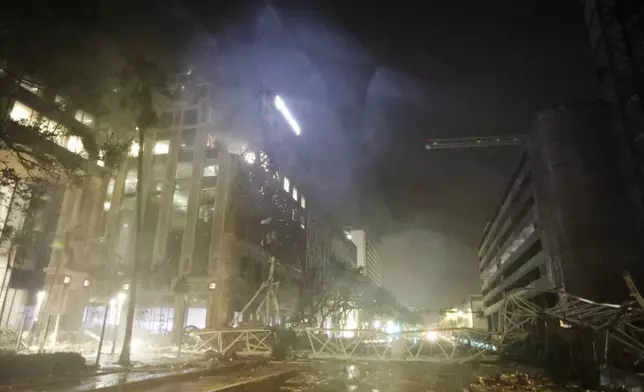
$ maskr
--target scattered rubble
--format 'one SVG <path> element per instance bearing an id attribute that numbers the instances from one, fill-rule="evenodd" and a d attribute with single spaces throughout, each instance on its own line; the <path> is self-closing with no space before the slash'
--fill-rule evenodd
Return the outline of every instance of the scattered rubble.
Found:
<path id="1" fill-rule="evenodd" d="M 534 378 L 525 373 L 517 372 L 512 373 L 503 373 L 493 376 L 484 377 L 479 375 L 477 382 L 470 385 L 470 390 L 478 392 L 496 392 L 515 391 L 519 390 L 524 391 L 550 391 L 556 388 L 555 384 L 545 377 Z"/>

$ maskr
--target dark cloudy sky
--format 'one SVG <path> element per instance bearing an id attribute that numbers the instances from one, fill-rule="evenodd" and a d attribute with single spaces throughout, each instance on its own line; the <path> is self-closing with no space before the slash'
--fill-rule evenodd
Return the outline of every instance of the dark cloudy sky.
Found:
<path id="1" fill-rule="evenodd" d="M 449 1 L 399 1 L 395 2 L 329 1 L 328 9 L 338 22 L 364 45 L 377 53 L 382 61 L 421 81 L 427 93 L 420 108 L 392 103 L 386 126 L 377 130 L 377 138 L 387 147 L 377 153 L 374 163 L 379 168 L 381 189 L 397 220 L 391 233 L 384 238 L 381 248 L 385 284 L 404 300 L 422 307 L 435 308 L 455 303 L 479 289 L 475 251 L 485 223 L 498 203 L 521 152 L 513 148 L 496 148 L 481 150 L 448 150 L 427 152 L 423 150 L 423 139 L 432 136 L 448 137 L 527 133 L 532 114 L 539 107 L 598 96 L 580 2 L 571 0 L 453 0 Z"/>
<path id="2" fill-rule="evenodd" d="M 395 219 L 380 247 L 383 264 L 383 282 L 402 300 L 420 307 L 436 309 L 456 303 L 479 290 L 476 248 L 486 221 L 498 203 L 520 154 L 517 148 L 498 148 L 470 150 L 423 151 L 426 137 L 450 137 L 526 133 L 536 108 L 577 100 L 593 98 L 598 95 L 580 3 L 576 0 L 509 0 L 391 1 L 339 0 L 309 1 L 282 0 L 272 2 L 283 15 L 294 19 L 303 10 L 332 25 L 338 26 L 367 50 L 392 74 L 401 99 L 387 99 L 372 103 L 374 110 L 367 110 L 360 137 L 366 146 L 356 149 L 363 155 L 370 187 L 367 196 L 388 204 Z M 219 11 L 211 21 L 234 18 L 238 7 Z M 404 97 L 418 96 L 410 101 Z"/>

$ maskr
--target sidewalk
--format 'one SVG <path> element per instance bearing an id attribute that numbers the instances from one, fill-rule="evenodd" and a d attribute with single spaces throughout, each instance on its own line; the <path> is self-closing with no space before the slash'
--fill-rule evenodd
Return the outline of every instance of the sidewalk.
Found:
<path id="1" fill-rule="evenodd" d="M 135 369 L 148 368 L 169 369 L 173 369 L 185 364 L 202 361 L 207 363 L 207 359 L 203 355 L 189 354 L 182 353 L 177 359 L 176 352 L 169 354 L 156 354 L 138 355 L 134 354 L 132 357 L 132 363 L 135 364 Z M 99 368 L 103 371 L 123 371 L 121 366 L 117 363 L 119 358 L 119 354 L 109 355 L 111 354 L 102 354 Z M 94 365 L 96 361 L 96 355 L 91 356 L 85 355 L 88 366 Z"/>
<path id="2" fill-rule="evenodd" d="M 70 377 L 36 385 L 14 388 L 10 391 L 26 392 L 39 391 L 61 392 L 65 391 L 76 392 L 97 390 L 102 391 L 116 391 L 126 386 L 137 387 L 145 385 L 155 386 L 159 383 L 178 382 L 198 379 L 203 376 L 224 375 L 233 372 L 246 372 L 257 367 L 261 367 L 263 362 L 254 361 L 239 361 L 235 363 L 212 368 L 202 367 L 180 370 L 168 370 L 162 371 L 151 369 L 136 369 L 91 376 Z"/>

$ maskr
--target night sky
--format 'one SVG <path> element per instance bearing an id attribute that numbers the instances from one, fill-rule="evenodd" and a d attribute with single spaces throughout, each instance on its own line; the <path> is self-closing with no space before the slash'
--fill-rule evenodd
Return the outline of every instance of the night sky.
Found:
<path id="1" fill-rule="evenodd" d="M 534 112 L 540 107 L 597 97 L 598 93 L 580 2 L 573 0 L 499 0 L 401 1 L 389 2 L 328 0 L 311 2 L 284 0 L 269 2 L 234 2 L 235 7 L 223 7 L 221 2 L 197 8 L 207 24 L 231 23 L 237 15 L 270 3 L 286 18 L 297 19 L 300 14 L 310 15 L 344 31 L 348 39 L 354 39 L 400 82 L 396 87 L 400 98 L 371 102 L 372 107 L 364 110 L 362 127 L 348 130 L 361 160 L 359 171 L 363 177 L 356 181 L 358 202 L 370 199 L 388 207 L 394 220 L 387 226 L 379 248 L 383 259 L 383 279 L 385 286 L 406 303 L 427 309 L 436 309 L 458 303 L 479 290 L 476 250 L 484 226 L 498 203 L 521 152 L 518 148 L 424 151 L 424 140 L 428 137 L 453 137 L 527 133 Z"/>
<path id="2" fill-rule="evenodd" d="M 422 308 L 435 309 L 455 304 L 479 290 L 476 250 L 484 226 L 496 207 L 522 151 L 512 147 L 469 150 L 424 151 L 424 140 L 428 137 L 449 137 L 527 133 L 534 110 L 556 104 L 596 97 L 598 93 L 580 2 L 559 0 L 485 1 L 452 0 L 448 1 L 399 1 L 395 2 L 327 1 L 322 11 L 376 55 L 380 61 L 410 78 L 412 85 L 423 87 L 422 102 L 390 102 L 382 125 L 362 130 L 366 138 L 377 141 L 370 163 L 376 171 L 378 191 L 391 210 L 395 219 L 380 248 L 383 259 L 383 278 L 385 285 L 404 301 Z"/>

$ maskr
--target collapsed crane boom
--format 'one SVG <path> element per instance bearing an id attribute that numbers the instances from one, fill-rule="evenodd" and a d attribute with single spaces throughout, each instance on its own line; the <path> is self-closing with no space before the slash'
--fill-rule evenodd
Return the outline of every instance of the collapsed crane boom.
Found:
<path id="1" fill-rule="evenodd" d="M 515 146 L 522 145 L 525 138 L 525 135 L 510 135 L 508 136 L 492 136 L 476 137 L 454 138 L 428 138 L 425 146 L 426 150 L 438 149 L 459 148 L 487 147 L 504 146 Z"/>

